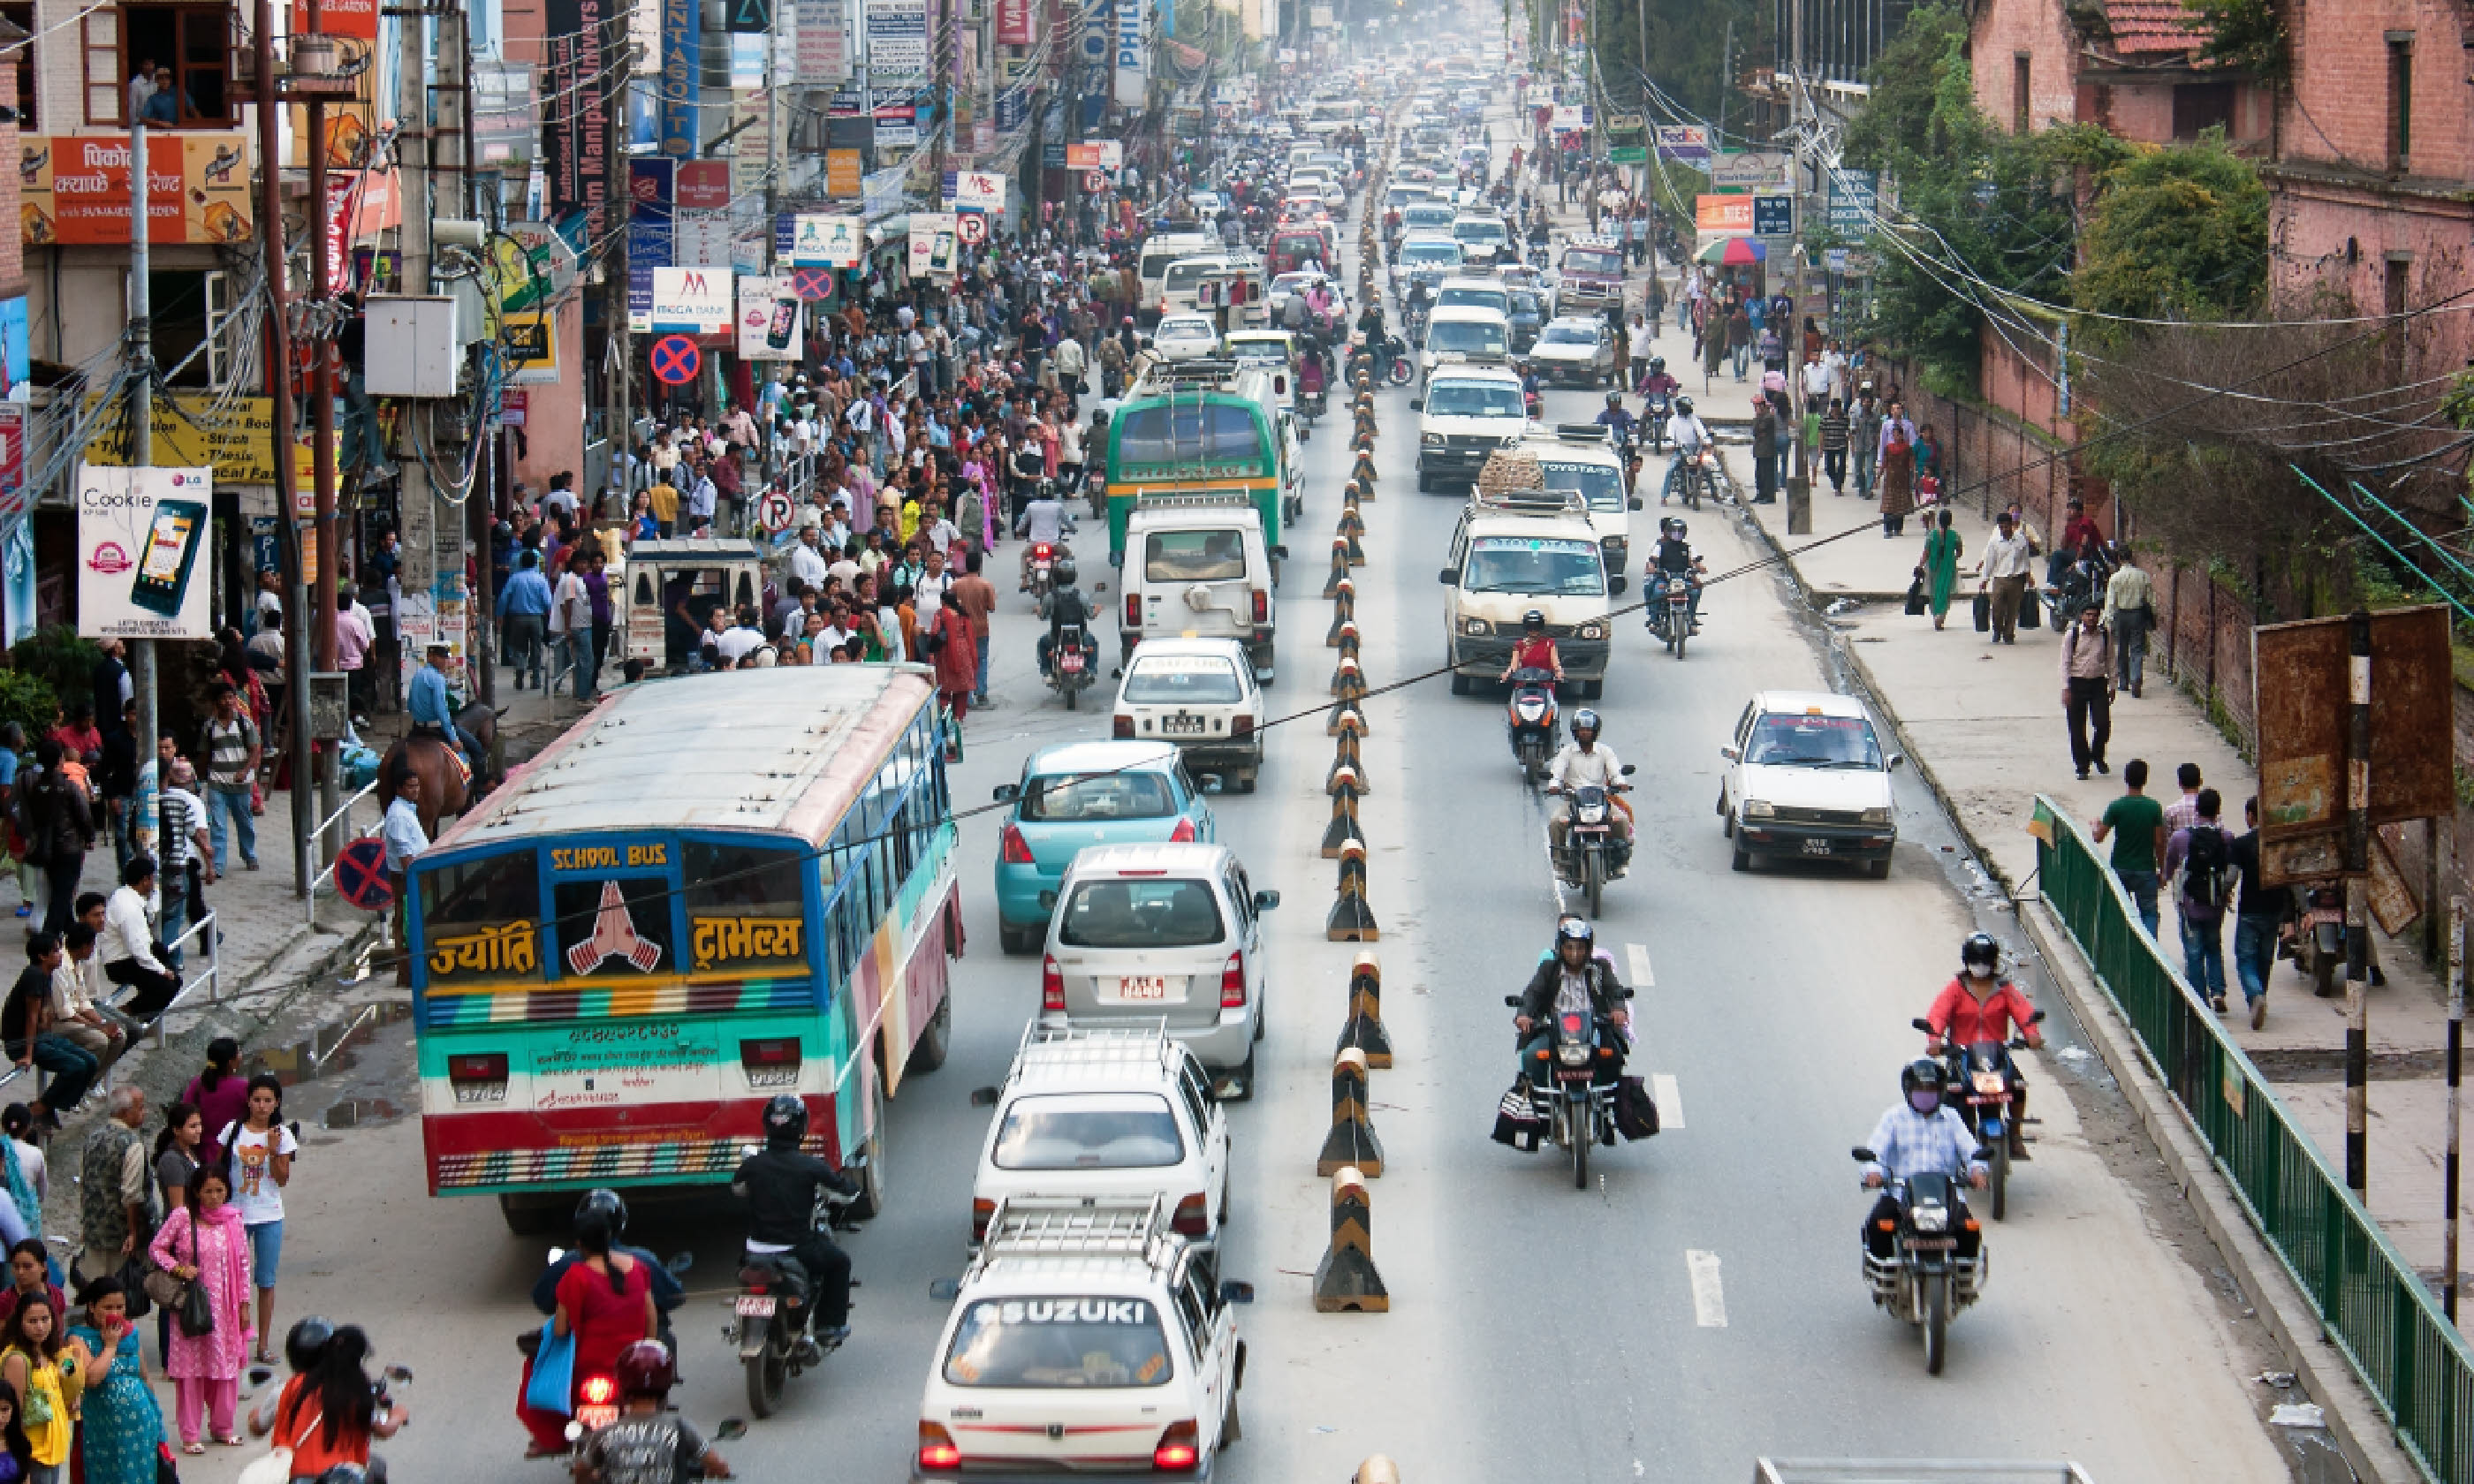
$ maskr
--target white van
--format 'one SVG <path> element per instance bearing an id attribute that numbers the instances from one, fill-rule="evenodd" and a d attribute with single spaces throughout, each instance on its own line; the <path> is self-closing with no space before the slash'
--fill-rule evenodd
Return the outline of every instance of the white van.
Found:
<path id="1" fill-rule="evenodd" d="M 1532 424 L 1520 450 L 1537 457 L 1548 491 L 1577 492 L 1587 504 L 1587 516 L 1604 553 L 1612 591 L 1620 595 L 1628 586 L 1629 512 L 1642 509 L 1642 497 L 1627 492 L 1625 472 L 1603 425 L 1592 423 L 1557 423 L 1550 434 Z"/>
<path id="2" fill-rule="evenodd" d="M 1277 575 L 1257 513 L 1245 491 L 1139 494 L 1128 521 L 1122 579 L 1121 655 L 1128 658 L 1146 636 L 1230 637 L 1245 644 L 1258 682 L 1273 679 Z"/>
<path id="3" fill-rule="evenodd" d="M 1145 240 L 1138 260 L 1139 311 L 1154 323 L 1162 311 L 1162 291 L 1164 279 L 1171 265 L 1180 259 L 1216 251 L 1223 246 L 1216 235 L 1195 231 L 1159 233 Z"/>
<path id="4" fill-rule="evenodd" d="M 1611 651 L 1611 615 L 1604 556 L 1580 496 L 1567 491 L 1472 498 L 1463 512 L 1440 577 L 1446 590 L 1443 613 L 1452 693 L 1465 694 L 1501 675 L 1529 610 L 1541 611 L 1567 679 L 1577 683 L 1581 700 L 1600 698 Z"/>
<path id="5" fill-rule="evenodd" d="M 1159 308 L 1161 315 L 1213 312 L 1225 306 L 1230 311 L 1225 328 L 1255 327 L 1268 323 L 1268 276 L 1261 259 L 1252 253 L 1211 252 L 1181 257 L 1169 264 L 1163 275 Z M 1220 302 L 1209 301 L 1214 297 L 1213 284 L 1224 286 L 1216 292 L 1224 297 Z M 1243 282 L 1242 294 L 1231 294 L 1227 286 Z"/>
<path id="6" fill-rule="evenodd" d="M 1473 306 L 1438 307 L 1431 316 L 1419 353 L 1419 369 L 1429 384 L 1438 367 L 1467 364 L 1478 365 L 1501 365 L 1510 359 L 1511 329 L 1507 317 L 1494 309 Z"/>

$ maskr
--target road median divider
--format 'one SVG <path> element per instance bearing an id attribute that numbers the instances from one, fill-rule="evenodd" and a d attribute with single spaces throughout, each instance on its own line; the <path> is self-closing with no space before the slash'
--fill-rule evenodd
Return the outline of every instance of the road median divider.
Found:
<path id="1" fill-rule="evenodd" d="M 1314 1305 L 1319 1312 L 1389 1312 L 1389 1294 L 1370 1255 L 1370 1197 L 1363 1170 L 1346 1166 L 1332 1173 L 1330 1235 L 1326 1252 L 1317 1268 L 1313 1282 Z"/>
<path id="2" fill-rule="evenodd" d="M 1332 1122 L 1318 1159 L 1317 1174 L 1328 1177 L 1346 1167 L 1356 1167 L 1370 1179 L 1382 1177 L 1384 1159 L 1380 1142 L 1371 1125 L 1369 1108 L 1370 1062 L 1363 1051 L 1345 1046 L 1335 1054 L 1332 1075 Z"/>
<path id="3" fill-rule="evenodd" d="M 1367 898 L 1367 847 L 1363 837 L 1343 841 L 1338 850 L 1338 882 L 1336 901 L 1326 921 L 1326 941 L 1370 943 L 1379 941 L 1379 931 Z M 1353 774 L 1349 791 L 1355 792 Z"/>
<path id="4" fill-rule="evenodd" d="M 1347 1017 L 1337 1049 L 1362 1052 L 1370 1068 L 1386 1069 L 1394 1065 L 1393 1050 L 1380 1012 L 1381 971 L 1376 955 L 1370 951 L 1360 951 L 1351 969 Z"/>

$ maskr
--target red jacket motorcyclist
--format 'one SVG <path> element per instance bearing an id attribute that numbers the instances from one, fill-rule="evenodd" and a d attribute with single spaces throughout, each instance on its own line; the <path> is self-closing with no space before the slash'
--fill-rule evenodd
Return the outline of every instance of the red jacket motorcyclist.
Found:
<path id="1" fill-rule="evenodd" d="M 2006 979 L 1975 980 L 1968 976 L 1956 976 L 1940 992 L 1926 1016 L 1936 1047 L 1946 1041 L 1963 1046 L 1981 1041 L 2007 1041 L 2015 1026 L 2032 1047 L 2041 1046 L 2041 1032 L 2029 1021 L 2034 1009 L 2014 982 Z M 1992 987 L 1991 994 L 1980 997 L 1977 985 Z"/>

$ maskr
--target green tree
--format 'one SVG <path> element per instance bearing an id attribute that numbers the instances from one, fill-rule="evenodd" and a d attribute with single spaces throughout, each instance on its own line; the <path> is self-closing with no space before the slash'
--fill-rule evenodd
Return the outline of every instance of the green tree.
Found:
<path id="1" fill-rule="evenodd" d="M 1656 123 L 1673 122 L 1665 109 L 1647 102 L 1637 77 L 1647 55 L 1647 71 L 1662 92 L 1692 118 L 1715 122 L 1723 112 L 1737 126 L 1748 116 L 1748 105 L 1732 93 L 1748 59 L 1767 56 L 1774 36 L 1772 6 L 1750 0 L 1638 0 L 1594 6 L 1594 53 L 1610 104 L 1622 109 L 1647 111 Z M 1732 19 L 1734 58 L 1721 57 Z M 1649 40 L 1645 55 L 1641 42 L 1644 18 Z"/>
<path id="2" fill-rule="evenodd" d="M 2195 143 L 2137 151 L 2095 180 L 2095 199 L 2080 238 L 2080 264 L 2070 284 L 2072 303 L 2092 312 L 2147 319 L 2212 320 L 2242 317 L 2255 311 L 2266 287 L 2268 195 L 2254 167 L 2226 148 L 2220 133 Z"/>

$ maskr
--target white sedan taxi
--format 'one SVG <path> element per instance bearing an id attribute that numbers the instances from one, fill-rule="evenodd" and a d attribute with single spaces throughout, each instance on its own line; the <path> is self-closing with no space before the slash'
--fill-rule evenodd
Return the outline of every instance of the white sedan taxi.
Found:
<path id="1" fill-rule="evenodd" d="M 1897 832 L 1891 772 L 1903 764 L 1904 754 L 1884 754 L 1862 706 L 1851 696 L 1823 692 L 1765 691 L 1752 697 L 1721 753 L 1728 764 L 1716 805 L 1724 833 L 1734 841 L 1732 866 L 1745 872 L 1756 858 L 1786 858 L 1861 864 L 1875 879 L 1887 876 Z"/>

